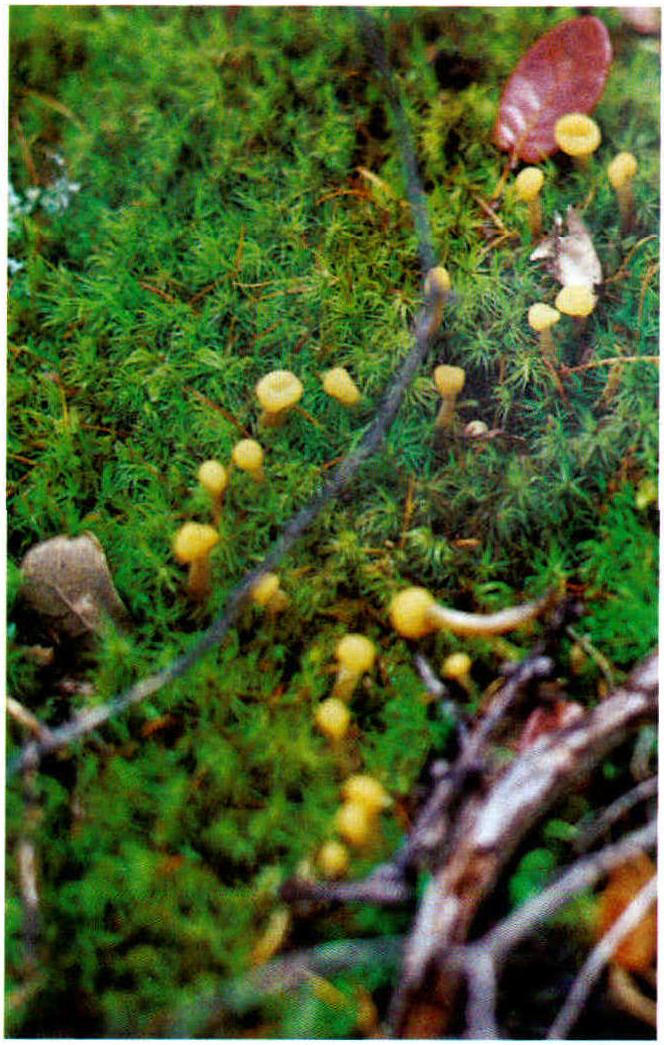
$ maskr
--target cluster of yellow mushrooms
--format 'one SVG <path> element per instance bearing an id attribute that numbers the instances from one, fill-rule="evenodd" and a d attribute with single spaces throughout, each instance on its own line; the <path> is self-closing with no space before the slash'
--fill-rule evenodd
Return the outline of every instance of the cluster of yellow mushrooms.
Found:
<path id="1" fill-rule="evenodd" d="M 554 365 L 555 351 L 552 329 L 559 321 L 562 314 L 572 317 L 580 325 L 592 313 L 597 300 L 590 285 L 569 285 L 563 287 L 556 297 L 555 307 L 539 301 L 530 307 L 528 317 L 530 327 L 539 334 L 543 356 L 549 365 Z M 589 159 L 601 143 L 601 134 L 598 125 L 589 116 L 579 113 L 569 113 L 560 118 L 555 125 L 555 138 L 560 150 L 572 157 L 576 165 L 582 169 L 588 165 Z M 607 170 L 608 179 L 617 196 L 622 231 L 626 234 L 632 226 L 634 214 L 633 179 L 638 169 L 637 159 L 630 153 L 620 152 L 609 164 Z M 518 198 L 526 204 L 530 229 L 534 239 L 542 233 L 542 214 L 541 193 L 544 183 L 544 174 L 538 167 L 530 166 L 521 171 L 515 181 L 515 190 Z"/>
<path id="2" fill-rule="evenodd" d="M 519 628 L 538 617 L 551 601 L 551 596 L 491 614 L 469 614 L 439 605 L 429 591 L 414 586 L 397 593 L 389 606 L 389 618 L 397 634 L 413 642 L 442 629 L 459 636 L 496 636 Z M 349 866 L 349 848 L 364 849 L 377 837 L 380 814 L 392 804 L 383 784 L 368 774 L 349 775 L 341 787 L 342 802 L 333 822 L 338 839 L 326 841 L 315 858 L 319 871 L 327 878 L 343 877 Z M 338 641 L 335 651 L 337 670 L 331 695 L 319 703 L 314 715 L 315 726 L 340 754 L 351 723 L 350 701 L 363 676 L 372 670 L 377 652 L 371 639 L 359 634 L 347 634 Z M 188 594 L 199 602 L 208 595 L 210 586 L 209 554 L 219 540 L 218 526 L 231 472 L 220 461 L 208 460 L 199 467 L 198 480 L 211 497 L 213 526 L 187 521 L 176 534 L 172 547 L 178 561 L 189 566 Z M 540 301 L 529 307 L 528 323 L 539 335 L 543 357 L 551 367 L 556 361 L 552 329 L 564 313 L 582 324 L 597 302 L 591 286 L 564 286 L 556 298 L 554 307 Z M 259 423 L 263 429 L 279 428 L 304 394 L 301 381 L 288 370 L 276 370 L 261 378 L 255 390 L 262 411 Z M 554 130 L 559 147 L 583 167 L 602 139 L 596 123 L 585 115 L 573 113 L 560 118 Z M 465 371 L 459 366 L 439 365 L 434 370 L 434 383 L 442 401 L 435 423 L 437 433 L 450 429 L 454 423 L 456 402 L 465 385 Z M 632 180 L 637 171 L 637 161 L 630 153 L 620 153 L 608 166 L 608 178 L 617 195 L 623 232 L 629 228 L 633 219 Z M 527 204 L 529 225 L 534 237 L 542 234 L 541 192 L 545 174 L 536 167 L 526 167 L 515 179 L 516 196 Z M 429 337 L 438 329 L 451 283 L 447 270 L 439 265 L 428 273 L 424 289 L 428 305 Z M 243 439 L 232 448 L 231 465 L 249 474 L 257 483 L 264 482 L 264 450 L 255 439 Z M 321 376 L 324 392 L 346 407 L 356 406 L 362 395 L 346 370 L 337 366 Z M 253 586 L 252 601 L 273 615 L 287 607 L 289 599 L 281 589 L 278 574 L 267 573 Z M 470 656 L 459 651 L 445 658 L 440 673 L 470 692 L 472 688 Z M 482 421 L 472 421 L 466 428 L 467 435 L 482 435 L 488 428 Z"/>
<path id="3" fill-rule="evenodd" d="M 173 541 L 173 550 L 176 560 L 189 568 L 188 591 L 193 601 L 201 602 L 210 594 L 210 554 L 220 539 L 218 530 L 223 502 L 230 480 L 229 469 L 218 460 L 206 460 L 199 468 L 198 481 L 211 497 L 213 525 L 187 521 L 177 532 Z M 262 411 L 259 422 L 263 428 L 275 428 L 283 425 L 290 411 L 296 406 L 303 394 L 303 387 L 296 375 L 286 370 L 277 370 L 267 374 L 257 382 L 255 392 Z M 264 450 L 257 440 L 246 438 L 236 443 L 231 454 L 232 466 L 248 474 L 257 484 L 264 481 Z M 340 366 L 326 372 L 322 378 L 324 391 L 346 407 L 356 406 L 361 397 L 360 392 L 347 371 Z M 288 603 L 287 598 L 280 588 L 278 575 L 268 572 L 257 583 L 252 592 L 253 603 L 266 608 L 270 613 L 279 613 Z"/>

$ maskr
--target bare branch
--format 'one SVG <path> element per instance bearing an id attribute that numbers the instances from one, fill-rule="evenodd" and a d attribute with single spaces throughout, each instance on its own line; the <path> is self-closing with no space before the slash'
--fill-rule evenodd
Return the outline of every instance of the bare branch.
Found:
<path id="1" fill-rule="evenodd" d="M 481 789 L 465 795 L 457 810 L 445 851 L 441 850 L 438 868 L 424 893 L 413 929 L 405 950 L 401 982 L 393 1000 L 392 1019 L 393 1032 L 406 1035 L 418 1025 L 421 1009 L 426 1008 L 430 1015 L 432 1006 L 438 1006 L 439 1022 L 434 1033 L 444 1035 L 451 1018 L 460 981 L 460 966 L 449 955 L 464 944 L 476 911 L 526 832 L 548 811 L 556 800 L 587 774 L 632 731 L 656 713 L 658 656 L 653 655 L 631 675 L 625 684 L 575 724 L 546 735 L 518 755 L 509 766 Z M 634 833 L 633 842 L 645 847 L 650 836 Z M 500 925 L 500 939 L 507 944 L 506 927 L 515 924 L 508 921 Z M 514 915 L 523 917 L 525 907 Z M 503 696 L 509 680 L 498 696 Z"/>
<path id="2" fill-rule="evenodd" d="M 38 720 L 35 715 L 14 698 L 7 696 L 6 701 L 7 711 L 14 720 L 34 734 L 41 741 L 47 741 L 51 735 L 51 731 Z"/>
<path id="3" fill-rule="evenodd" d="M 477 1040 L 496 1039 L 500 1037 L 495 1017 L 496 1001 L 496 968 L 491 954 L 485 950 L 480 952 L 470 949 L 464 965 L 468 994 L 466 1013 L 467 1026 L 464 1037 Z"/>
<path id="4" fill-rule="evenodd" d="M 549 919 L 573 897 L 583 890 L 593 886 L 611 870 L 643 851 L 652 849 L 656 846 L 657 834 L 656 820 L 652 820 L 646 826 L 631 833 L 616 843 L 580 860 L 564 873 L 550 886 L 521 906 L 472 946 L 478 950 L 487 949 L 498 962 L 538 925 Z"/>
<path id="5" fill-rule="evenodd" d="M 605 809 L 574 843 L 574 848 L 577 853 L 582 853 L 591 848 L 604 832 L 618 820 L 627 814 L 634 806 L 655 796 L 658 789 L 658 778 L 656 775 L 639 784 L 628 792 L 621 796 Z"/>
<path id="6" fill-rule="evenodd" d="M 565 1039 L 579 1016 L 592 987 L 617 948 L 626 936 L 635 929 L 656 899 L 657 889 L 657 878 L 655 874 L 640 891 L 593 950 L 579 972 L 563 1006 L 547 1034 L 547 1039 Z"/>

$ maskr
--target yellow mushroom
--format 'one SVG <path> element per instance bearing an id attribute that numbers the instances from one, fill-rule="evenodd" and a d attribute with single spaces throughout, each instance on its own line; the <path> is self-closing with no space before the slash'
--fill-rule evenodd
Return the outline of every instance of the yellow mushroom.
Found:
<path id="1" fill-rule="evenodd" d="M 303 392 L 303 386 L 297 377 L 288 370 L 277 370 L 267 374 L 257 383 L 255 391 L 263 411 L 259 422 L 266 427 L 278 427 L 283 424 L 289 411 L 301 399 Z"/>
<path id="2" fill-rule="evenodd" d="M 442 677 L 455 681 L 464 689 L 468 692 L 472 689 L 472 680 L 470 674 L 470 670 L 472 666 L 472 661 L 470 657 L 467 653 L 459 651 L 448 655 L 444 660 L 441 667 L 441 673 Z"/>
<path id="3" fill-rule="evenodd" d="M 261 446 L 256 440 L 250 439 L 245 439 L 238 442 L 234 447 L 232 451 L 232 461 L 239 469 L 246 472 L 257 482 L 262 482 L 264 478 L 263 464 L 264 458 L 264 452 Z"/>
<path id="4" fill-rule="evenodd" d="M 427 336 L 432 337 L 439 328 L 442 321 L 444 304 L 451 290 L 451 281 L 448 271 L 442 266 L 436 266 L 429 270 L 425 279 L 424 288 L 425 297 L 432 310 Z"/>
<path id="5" fill-rule="evenodd" d="M 224 495 L 228 485 L 228 475 L 225 467 L 218 460 L 207 460 L 200 465 L 198 472 L 198 480 L 202 487 L 211 495 L 213 506 L 213 519 L 216 526 L 219 522 Z"/>
<path id="6" fill-rule="evenodd" d="M 348 701 L 351 697 L 363 674 L 371 670 L 375 660 L 375 646 L 367 637 L 357 634 L 347 634 L 337 643 L 335 654 L 338 664 L 337 676 L 332 696 Z"/>
<path id="7" fill-rule="evenodd" d="M 539 600 L 514 607 L 510 607 L 492 614 L 472 614 L 439 605 L 427 590 L 417 587 L 413 587 L 404 590 L 393 598 L 389 610 L 392 624 L 397 632 L 406 638 L 417 639 L 439 630 L 447 630 L 457 635 L 478 636 L 499 635 L 516 629 L 533 620 L 543 612 L 551 602 L 551 597 L 547 596 Z"/>
<path id="8" fill-rule="evenodd" d="M 559 118 L 554 127 L 554 138 L 560 150 L 572 157 L 578 167 L 583 168 L 587 166 L 589 158 L 601 144 L 601 132 L 596 122 L 586 115 L 581 113 L 569 113 Z"/>
<path id="9" fill-rule="evenodd" d="M 632 181 L 638 170 L 638 162 L 633 154 L 626 152 L 621 152 L 609 164 L 607 172 L 610 184 L 617 194 L 621 221 L 621 228 L 623 232 L 628 232 L 633 222 L 634 212 L 634 201 L 632 185 Z"/>
<path id="10" fill-rule="evenodd" d="M 356 802 L 364 806 L 369 815 L 377 815 L 392 804 L 392 800 L 381 783 L 372 776 L 365 774 L 356 774 L 347 778 L 342 787 L 342 795 L 346 802 Z"/>
<path id="11" fill-rule="evenodd" d="M 322 382 L 324 391 L 343 405 L 349 407 L 356 405 L 361 398 L 361 394 L 347 370 L 342 367 L 336 367 L 326 372 L 323 376 Z"/>
<path id="12" fill-rule="evenodd" d="M 343 739 L 348 731 L 351 716 L 346 704 L 337 698 L 331 697 L 321 702 L 318 706 L 315 713 L 315 723 L 320 732 L 332 742 L 337 743 Z"/>
<path id="13" fill-rule="evenodd" d="M 330 840 L 322 846 L 317 855 L 316 860 L 319 868 L 323 875 L 328 878 L 338 878 L 342 877 L 347 873 L 350 857 L 348 850 L 345 845 L 335 840 Z"/>
<path id="14" fill-rule="evenodd" d="M 560 312 L 573 318 L 577 328 L 577 333 L 581 332 L 587 318 L 592 312 L 598 299 L 589 287 L 581 285 L 569 285 L 562 288 L 555 299 L 555 307 Z"/>
<path id="15" fill-rule="evenodd" d="M 219 534 L 212 526 L 191 522 L 183 524 L 173 540 L 173 551 L 178 562 L 188 565 L 189 569 L 188 581 L 188 590 L 191 597 L 195 600 L 200 601 L 210 593 L 210 569 L 209 556 L 211 551 L 219 540 Z"/>
<path id="16" fill-rule="evenodd" d="M 362 803 L 355 801 L 348 801 L 343 804 L 336 813 L 335 824 L 336 829 L 343 839 L 354 848 L 364 848 L 376 834 L 376 818 L 370 814 Z"/>
<path id="17" fill-rule="evenodd" d="M 515 181 L 515 187 L 518 198 L 527 204 L 529 226 L 533 237 L 540 236 L 542 229 L 542 207 L 540 194 L 544 181 L 544 174 L 539 168 L 530 166 L 525 168 L 520 172 Z"/>
<path id="18" fill-rule="evenodd" d="M 266 609 L 270 614 L 274 615 L 280 612 L 288 606 L 289 602 L 288 598 L 281 588 L 279 576 L 275 573 L 267 572 L 253 586 L 251 590 L 251 599 L 257 605 Z"/>
<path id="19" fill-rule="evenodd" d="M 443 402 L 436 417 L 435 427 L 439 430 L 448 429 L 452 424 L 454 419 L 456 400 L 465 385 L 465 370 L 461 367 L 446 365 L 439 365 L 434 372 L 434 382 Z"/>
<path id="20" fill-rule="evenodd" d="M 544 303 L 536 303 L 529 308 L 528 315 L 529 326 L 539 334 L 540 344 L 543 356 L 553 365 L 556 360 L 556 355 L 552 332 L 552 328 L 560 319 L 560 311 Z"/>

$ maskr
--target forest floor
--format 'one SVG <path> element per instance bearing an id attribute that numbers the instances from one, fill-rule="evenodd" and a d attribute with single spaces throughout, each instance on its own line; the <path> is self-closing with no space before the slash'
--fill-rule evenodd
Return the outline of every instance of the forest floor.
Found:
<path id="1" fill-rule="evenodd" d="M 604 270 L 596 307 L 582 329 L 566 316 L 555 326 L 557 374 L 548 367 L 526 316 L 533 302 L 553 303 L 559 284 L 531 254 L 535 245 L 510 172 L 500 190 L 508 159 L 491 141 L 502 89 L 516 63 L 541 34 L 578 12 L 570 8 L 452 8 L 375 10 L 411 126 L 437 254 L 453 282 L 442 325 L 382 446 L 340 497 L 327 505 L 277 569 L 287 609 L 244 606 L 224 639 L 179 678 L 9 781 L 7 800 L 6 1032 L 11 1036 L 158 1037 L 210 992 L 278 954 L 349 940 L 404 937 L 412 924 L 414 905 L 313 903 L 291 911 L 280 890 L 293 875 L 322 877 L 320 849 L 337 835 L 340 788 L 349 774 L 369 774 L 391 799 L 366 846 L 350 847 L 347 881 L 360 879 L 399 849 L 428 790 L 432 762 L 455 757 L 458 716 L 472 724 L 495 689 L 503 663 L 523 661 L 546 634 L 546 619 L 500 637 L 437 632 L 414 644 L 395 633 L 388 610 L 394 596 L 410 584 L 425 588 L 444 606 L 484 615 L 556 592 L 583 605 L 583 615 L 560 634 L 549 698 L 576 702 L 590 714 L 654 648 L 657 640 L 658 367 L 638 357 L 657 356 L 659 299 L 659 43 L 629 26 L 616 9 L 592 9 L 610 31 L 614 62 L 595 112 L 603 143 L 583 172 L 559 152 L 542 162 L 544 230 L 571 204 L 580 210 Z M 424 283 L 398 140 L 383 87 L 353 11 L 341 8 L 27 7 L 11 10 L 8 399 L 8 694 L 50 730 L 105 702 L 192 649 L 248 571 L 257 567 L 286 524 L 365 435 L 395 370 L 410 348 Z M 208 1036 L 335 1038 L 378 1035 L 398 973 L 393 957 L 316 978 L 237 1013 L 220 1010 L 204 1026 Z M 634 743 L 642 764 L 653 757 L 655 732 L 645 723 L 553 808 L 524 838 L 480 919 L 484 927 L 525 902 L 574 859 L 574 843 L 597 812 L 634 786 Z M 95 535 L 129 620 L 68 637 L 33 610 L 22 589 L 21 563 L 29 548 L 58 535 Z M 597 894 L 587 889 L 528 951 L 517 952 L 506 970 L 500 1019 L 515 1037 L 542 1037 L 560 991 L 592 946 Z M 235 442 L 249 436 L 265 448 L 264 483 L 233 467 L 219 522 L 209 597 L 193 603 L 171 542 L 184 521 L 216 522 L 210 496 L 196 481 L 201 462 L 216 458 L 228 468 Z M 348 631 L 369 637 L 378 657 L 353 694 L 348 732 L 336 745 L 320 733 L 314 715 L 334 687 L 336 643 Z M 291 369 L 304 385 L 301 401 L 282 427 L 262 427 L 254 385 L 271 369 Z M 624 149 L 638 157 L 633 228 L 624 235 L 606 164 Z M 466 369 L 454 424 L 441 439 L 433 433 L 440 400 L 431 373 L 442 362 Z M 426 690 L 415 651 L 439 674 L 450 653 L 468 654 L 471 677 L 446 682 L 446 701 Z M 362 397 L 348 410 L 322 390 L 321 376 L 338 365 L 348 369 Z M 7 725 L 10 759 L 30 737 L 30 720 L 21 714 Z M 26 912 L 26 844 L 37 866 L 34 920 Z M 604 1036 L 600 1002 L 585 1014 L 587 1036 Z M 624 1036 L 647 1036 L 650 1028 L 626 1018 Z M 504 763 L 513 756 L 517 725 L 500 747 Z M 535 984 L 530 1002 L 521 998 L 525 967 Z M 487 425 L 486 438 L 468 438 L 471 420 Z"/>

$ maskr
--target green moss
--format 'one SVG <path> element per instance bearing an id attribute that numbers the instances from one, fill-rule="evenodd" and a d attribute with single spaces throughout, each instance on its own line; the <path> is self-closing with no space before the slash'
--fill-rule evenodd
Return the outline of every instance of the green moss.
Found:
<path id="1" fill-rule="evenodd" d="M 11 179 L 22 205 L 10 228 L 9 255 L 22 265 L 9 281 L 9 595 L 16 594 L 18 564 L 29 547 L 58 533 L 98 536 L 134 625 L 129 635 L 104 634 L 91 651 L 58 650 L 53 669 L 39 669 L 26 648 L 51 642 L 18 599 L 10 603 L 9 691 L 51 725 L 106 698 L 187 650 L 289 519 L 365 432 L 388 379 L 410 344 L 408 325 L 420 303 L 421 276 L 395 132 L 354 19 L 346 9 L 23 7 L 11 11 Z M 291 608 L 278 618 L 248 607 L 224 643 L 178 681 L 43 768 L 37 833 L 44 920 L 39 985 L 7 1019 L 12 1034 L 158 1035 L 173 1010 L 226 977 L 243 971 L 277 901 L 277 885 L 329 837 L 343 774 L 358 765 L 380 777 L 396 799 L 409 796 L 430 754 L 446 754 L 451 723 L 424 701 L 409 647 L 393 635 L 384 612 L 393 593 L 408 582 L 428 585 L 444 603 L 490 611 L 566 580 L 585 587 L 585 631 L 619 670 L 627 670 L 656 640 L 656 519 L 634 506 L 633 488 L 657 470 L 657 368 L 628 362 L 610 397 L 608 365 L 568 376 L 562 401 L 525 320 L 533 300 L 554 300 L 554 279 L 528 260 L 531 245 L 523 213 L 507 190 L 499 214 L 513 238 L 491 244 L 483 208 L 506 162 L 490 142 L 501 86 L 525 48 L 573 9 L 444 8 L 379 10 L 414 132 L 439 256 L 452 274 L 456 297 L 424 370 L 416 377 L 382 451 L 362 471 L 351 494 L 326 510 L 279 571 Z M 596 360 L 657 353 L 658 63 L 654 50 L 605 10 L 617 53 L 598 115 L 605 143 L 586 184 L 555 156 L 546 162 L 545 216 L 589 198 L 583 212 L 608 276 L 585 335 Z M 210 504 L 195 480 L 201 459 L 227 460 L 241 430 L 257 434 L 266 448 L 266 484 L 234 473 L 212 562 L 214 589 L 208 604 L 195 611 L 184 595 L 184 572 L 171 557 L 171 536 L 185 518 L 210 521 Z M 345 629 L 367 632 L 379 647 L 379 666 L 353 698 L 354 734 L 344 763 L 313 729 L 313 710 L 331 689 L 334 644 Z M 442 359 L 467 368 L 458 416 L 506 430 L 481 447 L 454 436 L 436 446 L 431 431 L 438 400 L 429 373 Z M 304 383 L 303 409 L 282 428 L 258 433 L 254 383 L 276 366 L 294 369 Z M 601 172 L 609 156 L 626 147 L 638 153 L 637 233 L 620 242 L 615 199 Z M 352 1002 L 332 1013 L 312 994 L 300 1023 L 313 1035 L 353 1035 L 357 978 L 339 982 Z M 392 915 L 369 911 L 316 918 L 319 937 L 393 931 Z M 8 989 L 25 984 L 15 867 L 9 859 Z M 331 365 L 346 365 L 364 394 L 358 410 L 346 411 L 322 392 L 320 374 Z M 478 684 L 493 677 L 506 647 L 468 641 Z M 398 845 L 403 828 L 386 814 L 378 850 L 352 863 L 359 874 Z M 71 187 L 66 209 L 28 195 L 36 171 L 43 190 L 62 176 Z M 284 1037 L 297 1025 L 297 1001 L 266 1008 L 270 1032 Z M 580 351 L 571 323 L 556 328 L 561 362 L 577 365 Z M 21 826 L 20 783 L 10 788 L 7 818 L 10 854 Z M 435 665 L 460 643 L 439 635 L 426 647 Z M 55 687 L 63 673 L 93 688 L 70 696 Z M 523 656 L 534 636 L 516 634 L 510 651 Z M 12 724 L 10 749 L 24 738 Z"/>

